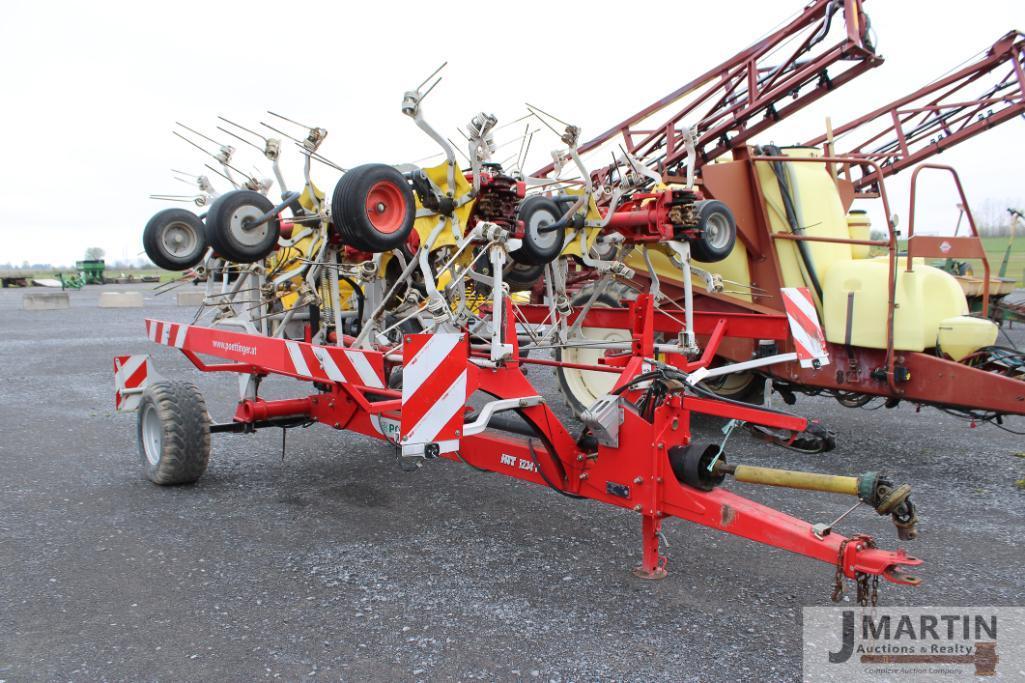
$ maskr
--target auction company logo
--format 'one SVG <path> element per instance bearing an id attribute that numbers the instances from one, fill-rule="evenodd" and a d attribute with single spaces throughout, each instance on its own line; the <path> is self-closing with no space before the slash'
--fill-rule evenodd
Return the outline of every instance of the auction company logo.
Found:
<path id="1" fill-rule="evenodd" d="M 1025 680 L 1025 607 L 925 607 L 865 608 L 849 607 L 804 607 L 804 680 L 809 682 L 824 681 L 952 681 L 984 677 L 988 680 Z"/>

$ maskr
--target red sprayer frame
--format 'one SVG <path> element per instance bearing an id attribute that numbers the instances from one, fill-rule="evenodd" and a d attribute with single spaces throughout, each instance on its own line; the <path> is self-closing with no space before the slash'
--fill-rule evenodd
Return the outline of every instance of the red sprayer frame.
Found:
<path id="1" fill-rule="evenodd" d="M 806 419 L 765 409 L 676 393 L 654 409 L 652 421 L 625 409 L 617 447 L 598 445 L 596 451 L 585 452 L 520 369 L 522 364 L 559 365 L 559 361 L 520 357 L 511 303 L 505 301 L 504 338 L 514 346 L 511 359 L 496 364 L 466 343 L 452 349 L 463 354 L 467 396 L 478 391 L 515 408 L 535 433 L 533 438 L 467 424 L 456 449 L 437 455 L 555 489 L 568 496 L 592 499 L 637 512 L 642 519 L 643 557 L 638 573 L 649 578 L 664 575 L 666 559 L 659 551 L 659 532 L 666 517 L 676 517 L 842 567 L 845 576 L 882 575 L 894 583 L 915 584 L 918 580 L 901 573 L 901 567 L 922 564 L 902 551 L 879 550 L 867 537 L 855 536 L 850 541 L 839 533 L 817 534 L 810 524 L 721 488 L 705 491 L 682 484 L 673 473 L 668 456 L 670 448 L 691 444 L 690 417 L 692 413 L 718 416 L 798 432 L 808 427 Z M 180 349 L 203 372 L 225 371 L 259 376 L 276 374 L 313 382 L 318 391 L 304 397 L 282 400 L 242 399 L 231 424 L 213 426 L 213 431 L 246 431 L 260 427 L 313 421 L 402 445 L 399 426 L 407 403 L 401 392 L 387 388 L 385 380 L 393 366 L 410 362 L 396 348 L 377 351 L 311 344 L 214 328 L 146 320 L 150 340 Z M 680 332 L 680 325 L 654 308 L 650 295 L 643 295 L 627 309 L 604 309 L 588 312 L 588 324 L 631 330 L 632 350 L 589 369 L 620 373 L 617 387 L 627 387 L 622 396 L 635 400 L 640 393 L 629 382 L 647 370 L 654 353 L 656 332 Z M 787 339 L 787 318 L 780 315 L 704 312 L 695 317 L 696 332 L 710 337 L 701 359 L 692 360 L 669 354 L 665 362 L 687 372 L 709 365 L 724 337 L 780 341 Z M 227 363 L 207 364 L 200 355 L 224 358 Z"/>

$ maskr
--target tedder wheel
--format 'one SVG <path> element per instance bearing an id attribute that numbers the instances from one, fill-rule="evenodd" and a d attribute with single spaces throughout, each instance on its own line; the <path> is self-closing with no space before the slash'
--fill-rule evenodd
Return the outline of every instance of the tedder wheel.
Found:
<path id="1" fill-rule="evenodd" d="M 366 164 L 351 169 L 345 173 L 335 186 L 332 199 L 332 216 L 335 227 L 340 233 L 344 243 L 361 250 L 376 253 L 388 251 L 402 246 L 406 243 L 415 220 L 415 202 L 412 189 L 402 174 L 393 167 L 383 164 Z"/>
<path id="2" fill-rule="evenodd" d="M 208 463 L 210 451 L 210 419 L 202 395 L 192 383 L 177 381 L 158 381 L 146 388 L 140 403 L 137 434 L 140 454 L 147 478 L 157 485 L 169 485 L 193 483 L 204 473 Z"/>
<path id="3" fill-rule="evenodd" d="M 692 255 L 694 259 L 707 263 L 714 263 L 724 259 L 732 252 L 736 239 L 736 224 L 732 213 L 725 203 L 715 200 L 707 200 L 694 203 L 698 213 L 698 226 L 701 234 L 691 242 Z"/>
<path id="4" fill-rule="evenodd" d="M 610 373 L 561 367 L 556 370 L 559 385 L 569 407 L 575 416 L 579 415 L 599 398 L 612 390 L 618 376 Z M 568 347 L 557 349 L 557 359 L 566 362 L 597 365 L 599 359 L 605 355 L 605 350 L 601 348 Z M 602 307 L 621 308 L 628 305 L 628 297 L 633 296 L 633 291 L 618 283 L 611 283 L 596 300 L 592 307 Z M 626 329 L 610 328 L 580 327 L 580 333 L 588 340 L 615 342 L 630 341 L 630 335 Z M 590 299 L 593 285 L 587 285 L 570 302 L 575 306 L 583 306 Z"/>
<path id="5" fill-rule="evenodd" d="M 524 234 L 521 247 L 510 253 L 511 258 L 517 262 L 527 265 L 544 265 L 556 258 L 561 252 L 563 247 L 564 231 L 556 230 L 549 232 L 540 232 L 540 228 L 558 222 L 563 214 L 555 200 L 542 196 L 532 196 L 523 201 L 517 213 L 517 220 L 524 222 Z"/>
<path id="6" fill-rule="evenodd" d="M 277 243 L 280 232 L 280 224 L 277 216 L 254 228 L 250 227 L 262 216 L 275 207 L 266 196 L 251 190 L 236 190 L 222 195 L 215 200 L 207 214 L 206 231 L 209 244 L 219 256 L 236 263 L 251 263 L 261 260 L 271 253 Z"/>
<path id="7" fill-rule="evenodd" d="M 152 217 L 145 226 L 143 234 L 143 246 L 148 257 L 155 265 L 166 270 L 183 271 L 195 266 L 202 260 L 207 247 L 204 224 L 196 215 L 186 209 L 170 208 L 159 212 Z"/>
<path id="8" fill-rule="evenodd" d="M 545 265 L 532 265 L 519 263 L 511 260 L 509 264 L 504 268 L 503 275 L 503 281 L 509 285 L 510 291 L 514 292 L 531 290 L 536 283 L 544 278 L 545 272 Z"/>

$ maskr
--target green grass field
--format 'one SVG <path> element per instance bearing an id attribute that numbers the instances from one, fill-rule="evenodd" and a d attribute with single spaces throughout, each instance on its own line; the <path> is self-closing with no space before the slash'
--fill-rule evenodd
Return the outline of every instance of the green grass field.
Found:
<path id="1" fill-rule="evenodd" d="M 1013 243 L 1006 271 L 1006 278 L 1015 279 L 1019 287 L 1025 285 L 1025 235 L 1018 237 Z M 982 239 L 990 265 L 991 273 L 994 277 L 998 276 L 1008 243 L 1009 237 L 984 237 Z M 982 273 L 982 265 L 977 263 L 972 263 L 974 275 L 981 277 Z M 929 260 L 933 265 L 942 266 L 943 260 Z M 902 251 L 906 248 L 906 242 L 900 240 L 898 248 Z M 874 253 L 885 253 L 885 251 L 874 251 Z"/>

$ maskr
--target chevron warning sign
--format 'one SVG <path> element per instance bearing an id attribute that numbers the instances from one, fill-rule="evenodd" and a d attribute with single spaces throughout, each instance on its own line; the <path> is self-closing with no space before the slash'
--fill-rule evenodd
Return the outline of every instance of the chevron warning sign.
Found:
<path id="1" fill-rule="evenodd" d="M 129 356 L 117 356 L 114 360 L 115 390 L 115 409 L 119 412 L 129 412 L 137 409 L 142 397 L 142 393 L 146 387 L 153 379 L 154 373 L 151 366 L 151 361 L 149 355 L 133 355 Z"/>
<path id="2" fill-rule="evenodd" d="M 465 335 L 456 333 L 406 335 L 403 347 L 403 358 L 400 439 L 403 455 L 436 455 L 457 450 L 462 429 L 468 385 L 467 379 L 468 343 Z"/>
<path id="3" fill-rule="evenodd" d="M 829 364 L 829 357 L 823 332 L 811 294 L 807 288 L 781 288 L 785 308 L 794 342 L 795 348 L 801 368 L 816 367 Z"/>

